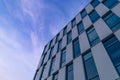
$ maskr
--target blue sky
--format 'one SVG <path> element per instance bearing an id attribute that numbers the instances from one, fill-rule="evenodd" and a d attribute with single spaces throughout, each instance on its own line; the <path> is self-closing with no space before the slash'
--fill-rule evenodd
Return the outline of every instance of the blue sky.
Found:
<path id="1" fill-rule="evenodd" d="M 0 0 L 0 80 L 32 80 L 40 58 L 44 45 L 51 39 L 79 12 L 90 0 L 44 0 Z"/>

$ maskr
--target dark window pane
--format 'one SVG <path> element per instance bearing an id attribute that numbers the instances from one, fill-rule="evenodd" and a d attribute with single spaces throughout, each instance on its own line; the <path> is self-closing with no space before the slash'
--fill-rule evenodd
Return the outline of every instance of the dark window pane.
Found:
<path id="1" fill-rule="evenodd" d="M 119 72 L 120 58 L 120 43 L 116 37 L 114 36 L 108 40 L 104 42 L 103 43 L 112 61 L 115 66 L 118 70 L 118 72 Z M 120 74 L 120 73 L 119 73 L 119 74 Z"/>
<path id="2" fill-rule="evenodd" d="M 86 10 L 84 9 L 81 13 L 81 17 L 84 18 L 87 14 Z"/>
<path id="3" fill-rule="evenodd" d="M 55 61 L 55 57 L 53 57 L 51 62 L 50 73 L 51 75 L 51 73 L 54 69 Z"/>
<path id="4" fill-rule="evenodd" d="M 72 29 L 76 24 L 76 19 L 73 19 L 72 22 Z"/>
<path id="5" fill-rule="evenodd" d="M 80 22 L 79 24 L 78 22 L 77 29 L 78 27 L 78 32 L 79 34 L 83 32 L 84 31 L 84 27 L 82 22 Z"/>
<path id="6" fill-rule="evenodd" d="M 100 3 L 98 0 L 93 0 L 91 3 L 94 8 Z"/>
<path id="7" fill-rule="evenodd" d="M 74 57 L 78 57 L 80 54 L 81 53 L 80 50 L 79 40 L 77 38 L 73 43 L 73 51 Z"/>
<path id="8" fill-rule="evenodd" d="M 95 27 L 91 27 L 88 31 L 87 29 L 87 33 L 90 44 L 92 46 L 96 45 L 100 40 L 94 28 Z"/>
<path id="9" fill-rule="evenodd" d="M 67 80 L 74 80 L 73 73 L 73 65 L 71 63 L 68 67 L 67 65 Z"/>
<path id="10" fill-rule="evenodd" d="M 69 44 L 72 40 L 72 35 L 71 31 L 70 31 L 67 36 L 67 44 Z"/>
<path id="11" fill-rule="evenodd" d="M 57 43 L 59 38 L 59 34 L 57 34 L 56 39 L 56 43 Z"/>
<path id="12" fill-rule="evenodd" d="M 110 13 L 104 16 L 106 17 L 103 18 L 106 23 L 112 31 L 114 31 L 118 29 L 119 27 L 120 29 L 120 17 L 119 17 L 113 13 L 112 12 L 108 12 Z"/>
<path id="13" fill-rule="evenodd" d="M 63 31 L 63 37 L 67 32 L 67 27 L 65 27 Z"/>
<path id="14" fill-rule="evenodd" d="M 104 0 L 103 3 L 105 5 L 109 8 L 111 8 L 115 6 L 118 2 L 118 0 Z"/>
<path id="15" fill-rule="evenodd" d="M 98 20 L 100 16 L 98 14 L 96 11 L 94 11 L 90 13 L 90 18 L 92 22 L 94 22 Z"/>
<path id="16" fill-rule="evenodd" d="M 62 40 L 60 40 L 58 44 L 58 48 L 57 52 L 59 52 L 61 50 L 62 46 Z"/>
<path id="17" fill-rule="evenodd" d="M 64 66 L 64 65 L 66 61 L 66 49 L 64 49 L 61 54 L 61 67 Z"/>
<path id="18" fill-rule="evenodd" d="M 58 80 L 58 73 L 57 73 L 53 75 L 53 80 Z"/>
<path id="19" fill-rule="evenodd" d="M 83 56 L 85 68 L 87 79 L 88 80 L 100 80 L 98 74 L 95 64 L 94 60 L 92 56 L 92 54 L 93 53 L 89 52 L 87 54 Z"/>

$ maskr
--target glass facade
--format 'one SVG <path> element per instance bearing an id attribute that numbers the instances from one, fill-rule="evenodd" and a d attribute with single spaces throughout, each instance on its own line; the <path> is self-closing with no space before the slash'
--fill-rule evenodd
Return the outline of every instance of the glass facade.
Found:
<path id="1" fill-rule="evenodd" d="M 66 49 L 63 49 L 61 55 L 61 67 L 65 65 L 66 59 Z"/>
<path id="2" fill-rule="evenodd" d="M 103 3 L 105 5 L 109 8 L 111 8 L 115 6 L 118 2 L 118 0 L 104 0 Z"/>
<path id="3" fill-rule="evenodd" d="M 80 22 L 80 24 L 79 22 L 77 26 L 78 32 L 78 34 L 81 34 L 84 30 L 84 26 L 82 22 Z"/>
<path id="4" fill-rule="evenodd" d="M 119 27 L 120 29 L 120 17 L 119 17 L 112 12 L 108 12 L 103 18 L 106 23 L 112 31 L 116 31 Z"/>
<path id="5" fill-rule="evenodd" d="M 89 41 L 90 45 L 93 46 L 97 44 L 100 40 L 93 26 L 91 28 L 87 30 L 87 34 Z"/>
<path id="6" fill-rule="evenodd" d="M 72 29 L 76 24 L 76 19 L 73 19 L 72 22 Z"/>
<path id="7" fill-rule="evenodd" d="M 91 3 L 91 5 L 95 8 L 100 2 L 97 0 L 93 0 Z"/>
<path id="8" fill-rule="evenodd" d="M 110 38 L 104 42 L 103 43 L 111 59 L 119 74 L 120 74 L 120 41 L 118 41 L 118 39 L 114 36 Z"/>
<path id="9" fill-rule="evenodd" d="M 86 10 L 84 9 L 81 13 L 81 17 L 84 18 L 87 14 Z"/>
<path id="10" fill-rule="evenodd" d="M 97 21 L 100 17 L 96 11 L 95 10 L 91 12 L 89 16 L 90 16 L 91 21 L 93 22 Z"/>
<path id="11" fill-rule="evenodd" d="M 62 46 L 62 41 L 61 39 L 58 43 L 58 47 L 57 52 L 59 52 L 61 50 Z"/>
<path id="12" fill-rule="evenodd" d="M 84 64 L 86 75 L 85 73 L 86 77 L 86 80 L 100 80 L 98 74 L 94 60 L 92 56 L 92 53 L 91 52 L 87 52 L 83 57 Z"/>
<path id="13" fill-rule="evenodd" d="M 65 27 L 63 31 L 63 36 L 66 35 L 67 31 L 67 27 Z"/>
<path id="14" fill-rule="evenodd" d="M 67 66 L 67 80 L 74 80 L 73 71 L 73 64 L 71 64 Z"/>
<path id="15" fill-rule="evenodd" d="M 79 42 L 78 38 L 74 41 L 73 42 L 73 53 L 75 58 L 79 56 L 81 54 Z"/>
<path id="16" fill-rule="evenodd" d="M 71 30 L 67 35 L 67 44 L 69 44 L 72 40 L 72 35 Z"/>

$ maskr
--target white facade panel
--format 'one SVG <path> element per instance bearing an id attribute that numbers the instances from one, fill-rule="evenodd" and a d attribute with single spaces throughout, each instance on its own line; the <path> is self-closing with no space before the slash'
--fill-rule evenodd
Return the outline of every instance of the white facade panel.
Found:
<path id="1" fill-rule="evenodd" d="M 117 72 L 116 72 L 114 67 L 110 59 L 110 58 L 107 53 L 103 45 L 101 44 L 103 43 L 99 43 L 99 44 L 95 46 L 92 48 L 92 52 L 94 59 L 98 72 L 100 79 L 101 80 L 114 80 L 118 78 L 118 76 Z"/>
<path id="2" fill-rule="evenodd" d="M 120 3 L 113 8 L 112 9 L 113 12 L 120 17 Z"/>
<path id="3" fill-rule="evenodd" d="M 65 79 L 66 77 L 66 73 L 65 75 L 66 69 L 66 67 L 64 67 L 60 69 L 59 72 L 58 76 L 58 80 L 67 80 Z"/>
<path id="4" fill-rule="evenodd" d="M 90 48 L 89 42 L 87 36 L 85 32 L 83 32 L 79 37 L 80 46 L 81 50 L 81 54 L 82 53 Z"/>
<path id="5" fill-rule="evenodd" d="M 102 40 L 103 39 L 112 33 L 112 31 L 110 29 L 105 23 L 102 19 L 99 19 L 98 21 L 94 23 L 94 26 L 96 27 L 94 27 L 96 31 L 97 32 L 100 39 Z M 103 33 L 104 33 L 104 34 L 103 35 Z"/>
<path id="6" fill-rule="evenodd" d="M 85 27 L 85 29 L 86 29 L 92 25 L 92 23 L 88 15 L 83 19 L 83 23 Z"/>
<path id="7" fill-rule="evenodd" d="M 74 40 L 78 35 L 78 33 L 77 26 L 75 26 L 72 30 L 72 40 Z"/>
<path id="8" fill-rule="evenodd" d="M 90 4 L 88 4 L 85 9 L 86 9 L 86 10 L 88 14 L 93 10 L 94 10 L 93 6 Z"/>
<path id="9" fill-rule="evenodd" d="M 82 57 L 80 56 L 76 58 L 73 62 L 74 66 L 73 64 L 74 76 L 74 80 L 85 80 L 85 75 L 83 66 Z"/>
<path id="10" fill-rule="evenodd" d="M 70 43 L 67 45 L 66 54 L 66 63 L 69 63 L 72 59 L 73 61 L 73 54 L 72 43 Z"/>
<path id="11" fill-rule="evenodd" d="M 95 9 L 97 12 L 101 17 L 110 10 L 104 5 L 103 4 L 99 4 Z"/>

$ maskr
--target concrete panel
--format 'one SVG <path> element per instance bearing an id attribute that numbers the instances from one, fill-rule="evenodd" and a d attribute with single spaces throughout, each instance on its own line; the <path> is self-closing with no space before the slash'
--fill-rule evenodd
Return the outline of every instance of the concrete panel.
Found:
<path id="1" fill-rule="evenodd" d="M 103 4 L 99 4 L 95 9 L 97 12 L 101 17 L 110 10 Z"/>
<path id="2" fill-rule="evenodd" d="M 85 76 L 84 73 L 85 75 L 83 66 L 82 57 L 80 56 L 76 58 L 73 62 L 74 65 L 73 66 L 74 70 L 73 68 L 74 72 L 74 80 L 85 80 Z"/>
<path id="3" fill-rule="evenodd" d="M 97 32 L 100 39 L 102 40 L 103 39 L 112 33 L 112 31 L 110 29 L 105 23 L 102 19 L 99 19 L 98 21 L 94 23 L 94 26 L 96 27 L 94 27 L 96 31 Z"/>
<path id="4" fill-rule="evenodd" d="M 46 80 L 52 80 L 52 76 L 48 77 L 48 79 Z"/>
<path id="5" fill-rule="evenodd" d="M 83 19 L 83 23 L 85 27 L 85 29 L 86 29 L 92 25 L 92 23 L 88 15 Z"/>
<path id="6" fill-rule="evenodd" d="M 72 59 L 73 61 L 73 51 L 72 47 L 72 43 L 73 42 L 69 43 L 66 49 L 66 63 L 69 63 Z"/>
<path id="7" fill-rule="evenodd" d="M 113 8 L 112 9 L 113 12 L 120 17 L 120 3 Z"/>
<path id="8" fill-rule="evenodd" d="M 59 53 L 61 52 L 57 53 L 55 63 L 54 69 L 53 73 L 57 71 L 58 69 L 59 71 L 60 63 L 60 59 L 61 53 Z"/>
<path id="9" fill-rule="evenodd" d="M 46 79 L 48 77 L 50 68 L 51 60 L 51 58 L 47 63 L 45 70 L 43 74 L 43 79 Z"/>
<path id="10" fill-rule="evenodd" d="M 90 47 L 89 42 L 87 36 L 85 32 L 83 32 L 79 37 L 80 46 L 81 50 L 81 54 L 82 53 L 89 49 Z"/>
<path id="11" fill-rule="evenodd" d="M 58 80 L 67 80 L 65 79 L 66 75 L 65 72 L 66 74 L 66 67 L 64 67 L 60 69 L 59 72 L 58 76 Z"/>
<path id="12" fill-rule="evenodd" d="M 85 9 L 86 9 L 86 10 L 88 14 L 94 9 L 92 5 L 90 4 L 88 4 Z"/>
<path id="13" fill-rule="evenodd" d="M 119 30 L 115 32 L 116 37 L 119 39 L 120 42 L 120 28 Z"/>
<path id="14" fill-rule="evenodd" d="M 67 35 L 65 35 L 62 40 L 62 49 L 66 46 L 67 42 Z"/>
<path id="15" fill-rule="evenodd" d="M 82 19 L 80 15 L 80 13 L 78 13 L 76 17 L 76 23 L 78 24 Z"/>
<path id="16" fill-rule="evenodd" d="M 78 33 L 77 26 L 75 26 L 72 30 L 72 40 L 74 40 L 78 35 Z"/>
<path id="17" fill-rule="evenodd" d="M 96 65 L 100 79 L 101 80 L 114 80 L 118 78 L 119 77 L 110 59 L 110 58 L 107 53 L 103 45 L 101 44 L 103 43 L 99 43 L 99 44 L 93 47 L 92 50 L 93 57 L 96 64 Z"/>
<path id="18" fill-rule="evenodd" d="M 71 26 L 71 22 L 69 22 L 67 26 L 67 32 L 69 32 L 70 31 L 72 27 Z"/>

